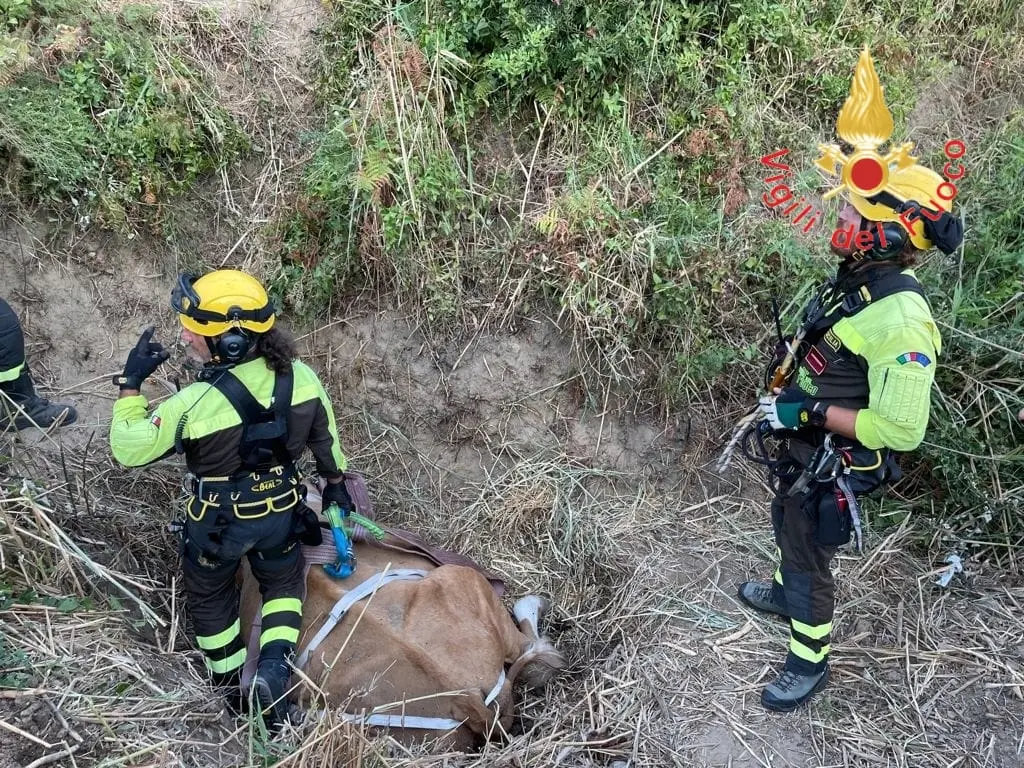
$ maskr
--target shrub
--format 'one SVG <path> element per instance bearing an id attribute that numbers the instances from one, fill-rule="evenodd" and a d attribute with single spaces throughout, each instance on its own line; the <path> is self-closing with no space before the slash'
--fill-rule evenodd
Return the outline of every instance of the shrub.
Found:
<path id="1" fill-rule="evenodd" d="M 44 0 L 18 0 L 8 11 L 7 50 L 20 50 L 21 57 L 7 56 L 7 69 L 0 72 L 0 159 L 7 159 L 9 179 L 25 201 L 48 204 L 60 213 L 70 209 L 83 225 L 95 217 L 108 226 L 130 232 L 141 221 L 159 227 L 162 202 L 190 186 L 204 173 L 221 167 L 245 148 L 247 139 L 227 113 L 217 105 L 210 87 L 196 67 L 161 34 L 152 8 L 127 6 L 117 13 L 105 12 L 87 2 L 56 2 Z"/>

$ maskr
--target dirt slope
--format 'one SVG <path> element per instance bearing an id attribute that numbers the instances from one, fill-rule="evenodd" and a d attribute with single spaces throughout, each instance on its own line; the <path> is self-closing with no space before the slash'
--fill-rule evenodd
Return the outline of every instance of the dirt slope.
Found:
<path id="1" fill-rule="evenodd" d="M 836 563 L 840 586 L 834 645 L 834 682 L 809 708 L 787 716 L 768 715 L 757 703 L 761 688 L 777 672 L 786 644 L 785 625 L 753 615 L 735 600 L 735 585 L 748 574 L 769 574 L 773 566 L 765 492 L 747 467 L 723 480 L 707 469 L 721 436 L 706 434 L 707 404 L 687 415 L 621 414 L 613 394 L 602 403 L 584 403 L 566 338 L 549 319 L 532 317 L 514 334 L 472 329 L 455 338 L 435 339 L 402 310 L 356 302 L 315 328 L 297 328 L 304 357 L 326 378 L 351 464 L 368 477 L 381 518 L 467 552 L 507 577 L 513 593 L 538 590 L 554 598 L 554 637 L 572 658 L 571 672 L 544 695 L 522 695 L 522 734 L 477 756 L 424 757 L 392 749 L 387 765 L 600 766 L 1013 766 L 1022 764 L 1024 663 L 1019 621 L 1024 585 L 980 570 L 948 591 L 935 587 L 935 568 L 908 555 L 910 535 L 904 528 L 874 531 L 864 558 L 846 552 Z M 161 528 L 174 514 L 180 463 L 172 459 L 150 470 L 122 471 L 107 454 L 107 430 L 115 388 L 109 384 L 142 327 L 153 322 L 165 344 L 178 335 L 166 298 L 183 255 L 224 253 L 228 265 L 245 267 L 260 257 L 254 224 L 283 187 L 280 156 L 216 181 L 179 205 L 180 239 L 172 245 L 99 233 L 53 232 L 40 219 L 12 218 L 0 224 L 0 292 L 23 317 L 32 365 L 45 396 L 75 402 L 81 421 L 51 438 L 23 432 L 12 450 L 45 458 L 29 462 L 40 484 L 78 483 L 83 506 L 56 511 L 63 527 L 98 559 L 139 579 L 167 627 L 146 630 L 121 613 L 93 615 L 8 607 L 0 615 L 38 667 L 65 687 L 41 695 L 66 717 L 69 729 L 33 693 L 0 700 L 0 720 L 54 744 L 74 731 L 84 739 L 76 765 L 225 767 L 266 763 L 206 690 L 181 606 L 172 541 Z M 321 9 L 313 0 L 224 1 L 217 6 L 238 23 L 264 24 L 286 133 L 302 120 L 310 98 L 301 62 Z M 0 765 L 27 765 L 50 751 L 9 729 L 0 729 Z M 100 687 L 119 648 L 142 676 Z M 101 693 L 130 713 L 114 727 L 87 710 Z M 146 390 L 156 400 L 173 391 L 180 352 Z M 253 91 L 237 70 L 221 72 L 243 106 Z M 166 706 L 152 708 L 153 685 Z"/>

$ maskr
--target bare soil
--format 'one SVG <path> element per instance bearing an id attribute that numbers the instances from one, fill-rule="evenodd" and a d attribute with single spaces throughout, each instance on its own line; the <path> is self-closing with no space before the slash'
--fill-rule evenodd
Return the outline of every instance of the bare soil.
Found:
<path id="1" fill-rule="evenodd" d="M 513 332 L 471 328 L 439 339 L 402 308 L 346 295 L 342 311 L 298 333 L 304 359 L 321 373 L 333 400 L 345 452 L 369 482 L 379 518 L 465 552 L 506 577 L 512 593 L 541 592 L 554 598 L 553 637 L 571 656 L 571 671 L 544 694 L 523 694 L 521 732 L 507 745 L 489 746 L 480 756 L 427 756 L 393 750 L 392 766 L 802 766 L 962 766 L 1000 768 L 1024 764 L 1024 643 L 1019 626 L 1024 584 L 977 566 L 946 591 L 934 585 L 938 566 L 915 554 L 912 527 L 871 529 L 865 556 L 842 553 L 836 564 L 839 592 L 833 647 L 833 682 L 810 706 L 787 716 L 768 714 L 759 704 L 760 689 L 775 676 L 786 651 L 786 624 L 751 613 L 734 596 L 738 581 L 773 570 L 774 547 L 768 530 L 767 493 L 752 470 L 741 465 L 725 479 L 707 469 L 723 438 L 709 428 L 732 419 L 704 403 L 686 414 L 626 411 L 613 392 L 599 402 L 586 401 L 568 337 L 546 317 L 528 318 Z M 22 316 L 29 360 L 43 396 L 77 406 L 79 422 L 49 436 L 23 431 L 11 449 L 45 454 L 36 480 L 44 485 L 81 482 L 88 508 L 61 510 L 63 524 L 91 555 L 155 586 L 148 597 L 169 626 L 145 630 L 127 613 L 91 631 L 77 613 L 40 623 L 35 612 L 0 610 L 4 628 L 16 627 L 36 663 L 46 662 L 58 709 L 102 683 L 108 644 L 117 644 L 145 679 L 131 685 L 164 691 L 168 705 L 150 718 L 112 726 L 83 716 L 68 723 L 86 742 L 74 760 L 50 764 L 220 767 L 258 764 L 250 744 L 204 686 L 175 577 L 174 543 L 161 527 L 174 515 L 181 462 L 172 458 L 150 469 L 122 471 L 106 453 L 114 376 L 142 328 L 151 323 L 169 346 L 179 333 L 167 300 L 175 273 L 197 253 L 219 253 L 227 266 L 259 265 L 258 223 L 289 183 L 282 154 L 269 145 L 259 160 L 204 185 L 190 198 L 173 204 L 174 241 L 63 231 L 26 215 L 0 222 L 0 292 Z M 232 24 L 262 25 L 278 77 L 268 80 L 289 134 L 310 107 L 303 58 L 322 10 L 314 0 L 217 0 L 213 3 Z M 0 700 L 0 720 L 53 742 L 72 738 L 32 696 Z M 8 729 L 0 728 L 0 767 L 30 764 L 46 750 Z M 155 403 L 189 381 L 179 351 L 145 389 Z M 220 73 L 242 110 L 256 97 L 240 70 Z M 931 110 L 924 99 L 912 122 L 924 131 Z"/>
<path id="2" fill-rule="evenodd" d="M 735 585 L 748 574 L 769 574 L 772 557 L 764 492 L 746 468 L 724 482 L 705 469 L 718 440 L 681 422 L 618 412 L 613 397 L 598 406 L 584 402 L 565 338 L 549 320 L 524 323 L 517 333 L 488 333 L 434 340 L 400 310 L 352 304 L 348 312 L 299 333 L 304 358 L 325 376 L 351 465 L 368 477 L 382 521 L 420 530 L 436 541 L 462 549 L 507 576 L 514 592 L 543 591 L 555 597 L 555 637 L 573 659 L 573 670 L 544 700 L 523 699 L 526 722 L 560 716 L 565 754 L 535 764 L 594 765 L 598 754 L 620 755 L 638 765 L 774 766 L 939 764 L 914 760 L 881 728 L 885 717 L 914 718 L 925 742 L 943 744 L 966 765 L 1017 766 L 1023 707 L 1017 692 L 1024 667 L 1012 610 L 1023 590 L 981 572 L 968 591 L 944 593 L 930 586 L 928 567 L 905 554 L 906 535 L 875 535 L 866 558 L 843 555 L 836 564 L 840 587 L 834 646 L 834 681 L 810 708 L 785 716 L 770 715 L 759 706 L 760 688 L 774 676 L 787 644 L 785 624 L 751 614 L 734 599 Z M 58 440 L 67 456 L 104 453 L 114 389 L 109 383 L 142 327 L 155 322 L 158 338 L 171 342 L 178 333 L 166 299 L 173 271 L 168 250 L 105 236 L 47 235 L 40 223 L 9 221 L 0 233 L 0 285 L 24 322 L 31 364 L 45 396 L 75 403 L 80 422 L 48 437 L 24 431 L 16 439 L 43 449 Z M 559 495 L 571 495 L 586 526 L 614 520 L 616 548 L 608 549 L 608 583 L 579 581 L 537 571 L 545 546 L 559 546 Z M 148 559 L 137 552 L 109 556 L 174 588 L 172 552 Z M 183 619 L 178 621 L 174 655 L 161 657 L 194 681 L 199 673 Z M 850 718 L 879 722 L 876 744 L 845 743 L 843 733 Z M 21 762 L 37 754 L 15 734 L 3 733 L 0 754 Z M 146 388 L 156 401 L 173 390 L 180 355 Z M 76 518 L 71 528 L 102 553 L 104 524 Z M 156 475 L 171 497 L 178 464 L 173 460 Z M 238 765 L 239 752 L 218 747 L 217 765 Z M 210 751 L 176 753 L 184 766 Z M 957 729 L 947 731 L 949 707 L 960 713 Z M 620 739 L 609 751 L 591 745 L 611 736 Z M 563 481 L 572 472 L 588 475 L 576 485 Z"/>

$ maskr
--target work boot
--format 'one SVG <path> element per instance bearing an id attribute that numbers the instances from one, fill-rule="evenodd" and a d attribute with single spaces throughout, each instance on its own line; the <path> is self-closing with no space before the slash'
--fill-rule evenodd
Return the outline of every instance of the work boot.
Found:
<path id="1" fill-rule="evenodd" d="M 291 669 L 285 660 L 278 658 L 260 660 L 253 682 L 253 694 L 255 706 L 252 711 L 261 713 L 268 731 L 276 731 L 288 718 L 288 704 L 285 696 L 291 676 Z"/>
<path id="2" fill-rule="evenodd" d="M 759 611 L 777 614 L 784 617 L 789 618 L 788 608 L 785 601 L 784 593 L 780 595 L 781 600 L 776 598 L 776 592 L 781 593 L 781 589 L 777 590 L 773 587 L 774 581 L 747 581 L 739 585 L 738 595 L 745 603 Z"/>
<path id="3" fill-rule="evenodd" d="M 54 403 L 36 394 L 27 366 L 16 380 L 2 384 L 2 389 L 7 398 L 0 397 L 0 429 L 6 429 L 12 422 L 17 431 L 37 426 L 42 429 L 49 428 L 64 414 L 62 427 L 73 423 L 77 420 L 77 412 L 71 405 Z"/>
<path id="4" fill-rule="evenodd" d="M 784 668 L 780 675 L 775 681 L 764 688 L 761 700 L 764 707 L 772 711 L 781 712 L 787 712 L 793 710 L 808 700 L 826 685 L 830 674 L 828 665 L 820 673 L 809 675 L 801 675 Z"/>
<path id="5" fill-rule="evenodd" d="M 243 696 L 243 692 L 240 683 L 240 671 L 236 669 L 227 673 L 213 673 L 211 682 L 214 688 L 221 696 L 231 716 L 237 717 L 245 713 L 248 709 L 247 697 Z"/>

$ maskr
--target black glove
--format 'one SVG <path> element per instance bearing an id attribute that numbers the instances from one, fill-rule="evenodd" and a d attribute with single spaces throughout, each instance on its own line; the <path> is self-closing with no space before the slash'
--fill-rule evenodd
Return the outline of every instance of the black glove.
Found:
<path id="1" fill-rule="evenodd" d="M 913 223 L 921 220 L 925 237 L 944 253 L 950 255 L 959 247 L 963 239 L 963 226 L 960 219 L 945 211 L 935 211 L 929 208 L 930 215 L 923 214 L 921 204 L 914 200 L 908 200 L 897 205 L 894 209 L 897 213 L 903 214 L 909 212 L 908 219 Z"/>
<path id="2" fill-rule="evenodd" d="M 294 532 L 299 541 L 306 546 L 318 546 L 323 542 L 322 530 L 319 523 L 319 519 L 315 512 L 304 503 L 301 502 L 294 507 Z"/>
<path id="3" fill-rule="evenodd" d="M 340 509 L 343 516 L 349 515 L 354 509 L 354 504 L 347 490 L 346 485 L 344 480 L 338 483 L 327 482 L 321 494 L 324 510 L 332 504 L 336 504 Z"/>
<path id="4" fill-rule="evenodd" d="M 130 389 L 138 390 L 144 380 L 150 376 L 161 364 L 169 358 L 169 354 L 159 342 L 151 341 L 156 327 L 151 325 L 143 331 L 136 345 L 129 354 L 122 374 L 113 378 L 113 383 L 117 384 L 121 390 Z"/>

